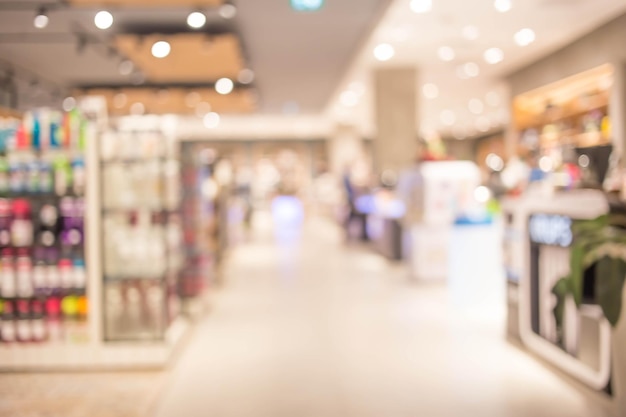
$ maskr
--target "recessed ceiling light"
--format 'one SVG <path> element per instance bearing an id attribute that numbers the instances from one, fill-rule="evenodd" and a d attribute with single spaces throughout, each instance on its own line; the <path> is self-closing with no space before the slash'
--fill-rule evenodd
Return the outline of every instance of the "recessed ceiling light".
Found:
<path id="1" fill-rule="evenodd" d="M 233 4 L 227 3 L 225 4 L 224 4 L 220 7 L 219 12 L 220 16 L 225 19 L 231 19 L 235 17 L 237 13 L 237 8 Z"/>
<path id="2" fill-rule="evenodd" d="M 512 6 L 512 0 L 495 0 L 494 5 L 495 8 L 498 12 L 505 13 L 511 10 Z"/>
<path id="3" fill-rule="evenodd" d="M 69 96 L 64 99 L 62 105 L 64 111 L 69 112 L 75 109 L 76 107 L 76 99 L 73 97 Z"/>
<path id="4" fill-rule="evenodd" d="M 382 62 L 391 60 L 395 54 L 395 49 L 391 45 L 386 43 L 382 43 L 377 46 L 374 50 L 374 56 L 377 60 Z"/>
<path id="5" fill-rule="evenodd" d="M 429 99 L 436 99 L 439 95 L 439 89 L 436 84 L 430 83 L 426 83 L 422 88 L 422 92 L 425 97 Z"/>
<path id="6" fill-rule="evenodd" d="M 127 98 L 126 94 L 122 93 L 117 93 L 113 98 L 113 106 L 118 109 L 120 109 L 126 106 L 127 102 Z"/>
<path id="7" fill-rule="evenodd" d="M 348 107 L 353 107 L 357 105 L 359 101 L 359 97 L 356 92 L 355 92 L 351 90 L 348 90 L 341 93 L 340 97 L 340 101 L 343 106 Z"/>
<path id="8" fill-rule="evenodd" d="M 484 105 L 482 101 L 479 99 L 474 98 L 469 101 L 468 107 L 470 112 L 477 115 L 482 113 L 484 109 Z"/>
<path id="9" fill-rule="evenodd" d="M 517 45 L 524 47 L 529 45 L 534 42 L 536 38 L 536 34 L 533 30 L 528 28 L 524 28 L 516 33 L 514 36 L 514 39 Z"/>
<path id="10" fill-rule="evenodd" d="M 463 37 L 468 40 L 473 41 L 478 39 L 479 37 L 479 30 L 476 26 L 472 25 L 468 25 L 463 28 L 462 33 Z"/>
<path id="11" fill-rule="evenodd" d="M 145 112 L 145 106 L 143 103 L 139 102 L 136 102 L 132 104 L 130 108 L 130 113 L 133 115 L 143 115 Z"/>
<path id="12" fill-rule="evenodd" d="M 438 55 L 441 60 L 447 62 L 453 61 L 455 58 L 455 53 L 454 49 L 448 46 L 443 46 L 438 49 Z"/>
<path id="13" fill-rule="evenodd" d="M 490 106 L 495 107 L 499 106 L 501 102 L 500 97 L 500 96 L 497 92 L 493 91 L 490 92 L 485 96 L 486 101 Z"/>
<path id="14" fill-rule="evenodd" d="M 46 28 L 49 22 L 49 18 L 45 9 L 46 8 L 40 8 L 35 17 L 33 22 L 34 26 L 38 29 L 41 29 Z"/>
<path id="15" fill-rule="evenodd" d="M 480 68 L 475 62 L 469 62 L 462 65 L 457 68 L 457 75 L 463 79 L 467 79 L 477 77 L 480 73 Z"/>
<path id="16" fill-rule="evenodd" d="M 443 124 L 447 126 L 452 126 L 456 121 L 456 116 L 454 112 L 450 110 L 446 110 L 442 111 L 440 115 L 440 119 Z"/>
<path id="17" fill-rule="evenodd" d="M 124 60 L 120 63 L 118 68 L 121 75 L 125 75 L 125 76 L 129 75 L 133 72 L 134 68 L 134 64 L 129 60 Z"/>
<path id="18" fill-rule="evenodd" d="M 219 114 L 214 112 L 208 112 L 203 118 L 203 123 L 205 127 L 209 129 L 213 129 L 218 127 L 220 123 L 220 119 L 221 119 Z"/>
<path id="19" fill-rule="evenodd" d="M 95 15 L 94 19 L 94 23 L 97 28 L 104 30 L 110 28 L 112 25 L 114 20 L 112 15 L 110 12 L 106 11 L 102 10 L 104 11 L 100 11 Z"/>
<path id="20" fill-rule="evenodd" d="M 349 83 L 348 89 L 354 92 L 359 97 L 363 96 L 365 93 L 365 86 L 360 82 L 356 81 Z"/>
<path id="21" fill-rule="evenodd" d="M 483 56 L 485 61 L 490 64 L 494 65 L 503 61 L 504 57 L 504 55 L 503 51 L 499 48 L 489 48 L 484 52 Z"/>
<path id="22" fill-rule="evenodd" d="M 479 117 L 476 121 L 475 126 L 477 130 L 484 133 L 489 131 L 491 127 L 491 122 L 488 117 L 483 116 Z"/>
<path id="23" fill-rule="evenodd" d="M 426 13 L 432 10 L 432 0 L 411 0 L 410 7 L 413 12 L 418 13 Z"/>
<path id="24" fill-rule="evenodd" d="M 153 45 L 151 49 L 152 55 L 156 58 L 157 58 L 161 59 L 166 57 L 170 54 L 171 50 L 171 46 L 168 42 L 164 41 L 158 41 L 153 44 Z"/>
<path id="25" fill-rule="evenodd" d="M 207 102 L 203 101 L 203 102 L 198 103 L 195 110 L 198 117 L 203 117 L 210 112 L 211 112 L 211 105 Z"/>
<path id="26" fill-rule="evenodd" d="M 234 85 L 233 81 L 228 78 L 221 78 L 216 82 L 215 89 L 219 94 L 224 95 L 230 94 L 233 91 Z"/>
<path id="27" fill-rule="evenodd" d="M 199 93 L 194 91 L 188 93 L 185 98 L 185 103 L 188 107 L 193 108 L 197 106 L 200 102 L 201 101 L 201 97 Z"/>
<path id="28" fill-rule="evenodd" d="M 187 18 L 187 22 L 188 26 L 192 28 L 197 29 L 201 28 L 205 26 L 207 20 L 206 16 L 202 13 L 197 11 L 190 13 Z"/>
<path id="29" fill-rule="evenodd" d="M 244 69 L 242 70 L 241 70 L 238 76 L 238 81 L 243 84 L 249 84 L 253 82 L 255 77 L 255 76 L 254 72 L 250 69 Z"/>

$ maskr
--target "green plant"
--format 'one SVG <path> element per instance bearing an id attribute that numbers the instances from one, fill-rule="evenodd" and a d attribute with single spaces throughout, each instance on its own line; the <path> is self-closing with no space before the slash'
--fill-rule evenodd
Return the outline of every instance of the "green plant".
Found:
<path id="1" fill-rule="evenodd" d="M 617 325 L 622 307 L 622 292 L 624 283 L 626 279 L 626 232 L 610 225 L 609 216 L 602 216 L 592 220 L 574 221 L 572 226 L 573 242 L 570 248 L 570 272 L 555 284 L 552 291 L 558 300 L 554 310 L 554 314 L 558 328 L 561 329 L 566 296 L 571 295 L 578 308 L 582 304 L 584 281 L 584 272 L 591 267 L 595 267 L 595 289 L 596 301 L 601 308 L 605 316 L 612 326 Z"/>

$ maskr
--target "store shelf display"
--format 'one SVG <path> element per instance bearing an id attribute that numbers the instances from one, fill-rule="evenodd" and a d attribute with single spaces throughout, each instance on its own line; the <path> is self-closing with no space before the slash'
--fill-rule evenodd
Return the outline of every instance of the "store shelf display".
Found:
<path id="1" fill-rule="evenodd" d="M 104 135 L 101 142 L 103 262 L 105 310 L 105 340 L 114 341 L 141 340 L 157 340 L 163 338 L 168 327 L 178 314 L 177 289 L 178 271 L 181 265 L 179 217 L 179 163 L 170 141 L 158 132 L 143 131 L 139 132 L 121 132 Z"/>
<path id="2" fill-rule="evenodd" d="M 84 146 L 86 122 L 78 112 L 64 113 L 42 110 L 26 114 L 22 120 L 4 119 L 0 124 L 0 343 L 54 342 L 79 343 L 87 341 L 88 335 L 86 322 L 88 313 L 87 276 L 84 248 L 85 176 Z"/>

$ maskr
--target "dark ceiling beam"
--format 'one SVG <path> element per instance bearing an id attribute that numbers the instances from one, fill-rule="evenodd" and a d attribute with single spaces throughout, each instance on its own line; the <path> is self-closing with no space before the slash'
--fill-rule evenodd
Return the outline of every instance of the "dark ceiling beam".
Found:
<path id="1" fill-rule="evenodd" d="M 105 84 L 86 84 L 74 85 L 72 88 L 76 90 L 84 90 L 84 91 L 105 89 L 112 90 L 119 90 L 123 89 L 128 90 L 133 90 L 150 89 L 159 90 L 171 88 L 172 89 L 190 89 L 188 90 L 198 89 L 215 88 L 215 81 L 210 82 L 192 83 L 145 83 L 137 85 L 133 84 L 117 84 L 113 83 Z M 241 84 L 234 80 L 234 90 L 255 90 L 254 86 L 250 84 Z"/>

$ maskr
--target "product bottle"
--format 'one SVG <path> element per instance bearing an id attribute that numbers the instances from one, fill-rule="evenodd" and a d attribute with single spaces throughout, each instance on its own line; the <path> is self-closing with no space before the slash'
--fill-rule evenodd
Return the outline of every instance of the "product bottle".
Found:
<path id="1" fill-rule="evenodd" d="M 68 290 L 74 288 L 74 282 L 73 265 L 70 259 L 63 258 L 59 260 L 58 265 L 58 271 L 62 288 Z"/>
<path id="2" fill-rule="evenodd" d="M 70 188 L 71 184 L 71 167 L 69 161 L 64 157 L 60 157 L 55 160 L 54 165 L 54 183 L 55 191 L 58 196 L 63 196 L 67 194 Z"/>
<path id="3" fill-rule="evenodd" d="M 20 342 L 28 342 L 32 341 L 31 321 L 30 320 L 31 315 L 29 301 L 27 300 L 17 300 L 17 319 L 16 323 L 17 339 Z"/>
<path id="4" fill-rule="evenodd" d="M 58 269 L 58 261 L 59 257 L 57 248 L 52 247 L 46 249 L 46 260 L 47 268 L 46 273 L 47 283 L 47 287 L 54 293 L 58 292 L 62 288 L 60 275 Z"/>
<path id="5" fill-rule="evenodd" d="M 5 301 L 3 307 L 2 320 L 0 320 L 0 337 L 3 343 L 12 343 L 17 340 L 15 319 L 16 319 L 14 302 L 10 301 Z"/>
<path id="6" fill-rule="evenodd" d="M 10 190 L 10 169 L 8 161 L 6 157 L 2 156 L 0 159 L 0 196 L 7 196 Z"/>
<path id="7" fill-rule="evenodd" d="M 39 164 L 39 192 L 46 194 L 51 194 L 54 190 L 54 183 L 52 166 L 48 161 L 42 160 Z"/>
<path id="8" fill-rule="evenodd" d="M 31 145 L 32 149 L 37 150 L 41 149 L 41 127 L 40 122 L 39 115 L 33 115 L 32 122 L 32 130 Z"/>
<path id="9" fill-rule="evenodd" d="M 2 250 L 2 268 L 0 272 L 0 289 L 2 297 L 8 299 L 16 297 L 17 293 L 15 274 L 13 256 L 13 252 L 11 248 L 6 248 Z"/>
<path id="10" fill-rule="evenodd" d="M 40 295 L 50 294 L 53 288 L 48 288 L 47 268 L 45 260 L 45 248 L 37 247 L 34 252 L 33 263 L 34 261 L 32 276 L 33 283 L 35 295 L 42 296 Z"/>
<path id="11" fill-rule="evenodd" d="M 11 242 L 11 227 L 12 219 L 11 202 L 6 199 L 0 199 L 0 247 L 5 247 L 10 246 Z"/>
<path id="12" fill-rule="evenodd" d="M 23 199 L 17 199 L 12 202 L 13 220 L 11 226 L 11 234 L 13 246 L 18 247 L 30 247 L 33 243 L 33 223 L 31 217 L 31 210 L 30 201 Z"/>
<path id="13" fill-rule="evenodd" d="M 42 302 L 39 300 L 33 300 L 31 304 L 31 324 L 32 340 L 36 342 L 44 342 L 47 338 L 47 334 L 46 323 L 44 317 L 44 308 Z"/>
<path id="14" fill-rule="evenodd" d="M 38 215 L 38 229 L 37 244 L 46 247 L 50 247 L 56 244 L 57 238 L 59 219 L 59 213 L 56 205 L 50 203 L 46 203 L 41 206 Z"/>
<path id="15" fill-rule="evenodd" d="M 77 289 L 83 291 L 86 289 L 87 281 L 87 277 L 86 272 L 85 263 L 83 259 L 75 259 L 73 262 L 74 286 Z"/>
<path id="16" fill-rule="evenodd" d="M 10 182 L 10 191 L 17 194 L 21 193 L 25 191 L 25 184 L 26 170 L 21 160 L 17 155 L 13 155 L 9 160 Z"/>
<path id="17" fill-rule="evenodd" d="M 17 292 L 18 297 L 23 298 L 30 298 L 34 296 L 34 288 L 32 276 L 32 261 L 27 249 L 22 248 L 18 250 L 18 256 L 16 260 L 16 270 Z"/>
<path id="18" fill-rule="evenodd" d="M 45 305 L 46 315 L 46 330 L 49 342 L 61 342 L 63 339 L 63 334 L 61 318 L 61 304 L 60 300 L 57 296 L 53 296 L 46 299 Z"/>
<path id="19" fill-rule="evenodd" d="M 84 195 L 85 189 L 86 174 L 84 160 L 81 158 L 77 158 L 73 161 L 72 166 L 73 190 L 75 194 L 79 196 Z"/>
<path id="20" fill-rule="evenodd" d="M 39 162 L 34 158 L 30 158 L 25 165 L 26 171 L 25 192 L 33 194 L 39 192 L 40 184 L 40 177 L 39 179 L 40 171 Z"/>

